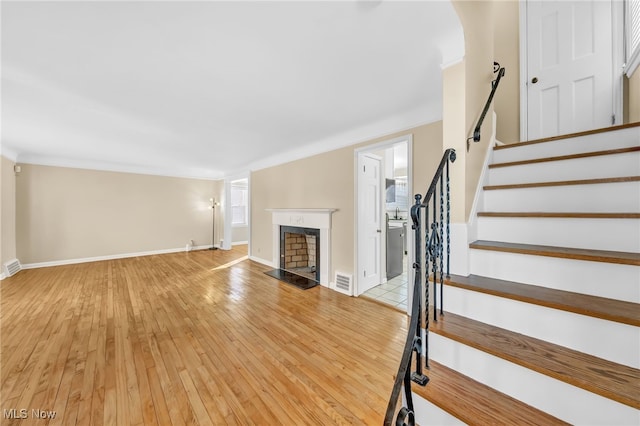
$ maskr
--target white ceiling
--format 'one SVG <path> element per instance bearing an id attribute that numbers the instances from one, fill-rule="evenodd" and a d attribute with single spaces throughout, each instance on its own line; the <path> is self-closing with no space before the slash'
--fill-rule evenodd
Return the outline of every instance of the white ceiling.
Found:
<path id="1" fill-rule="evenodd" d="M 465 54 L 462 28 L 449 0 L 400 2 L 387 0 L 344 2 L 197 2 L 175 1 L 105 2 L 1 2 L 2 118 L 1 138 L 2 153 L 21 162 L 191 177 L 214 178 L 263 167 L 441 119 L 441 65 L 460 59 Z"/>

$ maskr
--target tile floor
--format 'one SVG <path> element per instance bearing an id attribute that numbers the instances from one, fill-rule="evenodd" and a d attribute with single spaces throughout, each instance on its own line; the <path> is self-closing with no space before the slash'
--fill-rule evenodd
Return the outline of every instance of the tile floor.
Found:
<path id="1" fill-rule="evenodd" d="M 404 272 L 400 275 L 363 293 L 363 295 L 406 311 L 407 307 L 407 283 L 406 260 L 405 263 Z"/>

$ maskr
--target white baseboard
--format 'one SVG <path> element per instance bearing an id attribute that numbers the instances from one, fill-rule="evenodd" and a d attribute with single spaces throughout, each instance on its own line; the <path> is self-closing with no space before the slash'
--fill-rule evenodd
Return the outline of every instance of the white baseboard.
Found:
<path id="1" fill-rule="evenodd" d="M 248 244 L 248 241 L 240 241 L 236 242 L 232 242 L 231 244 L 232 246 L 239 245 L 244 245 Z"/>
<path id="2" fill-rule="evenodd" d="M 272 268 L 274 268 L 274 266 L 272 262 L 253 256 L 249 256 L 249 259 L 256 262 Z"/>
<path id="3" fill-rule="evenodd" d="M 204 245 L 200 246 L 195 246 L 189 251 L 203 250 L 207 250 L 211 249 L 212 246 L 210 245 Z M 213 247 L 216 247 L 217 249 L 224 250 L 224 249 L 221 245 L 217 245 Z M 186 250 L 181 250 L 184 251 Z M 179 249 L 178 251 L 180 251 Z"/>
<path id="4" fill-rule="evenodd" d="M 5 279 L 6 278 L 6 274 L 3 272 L 1 273 L 0 274 L 0 281 Z"/>
<path id="5" fill-rule="evenodd" d="M 166 249 L 140 252 L 110 255 L 81 258 L 69 259 L 53 261 L 32 263 L 23 264 L 21 269 L 32 269 L 46 267 L 58 266 L 83 263 L 100 261 L 121 259 L 135 257 L 174 253 L 185 252 L 185 248 L 174 248 L 170 249 Z M 210 245 L 205 245 L 203 246 L 194 246 L 191 251 L 200 250 L 205 250 L 211 247 Z"/>

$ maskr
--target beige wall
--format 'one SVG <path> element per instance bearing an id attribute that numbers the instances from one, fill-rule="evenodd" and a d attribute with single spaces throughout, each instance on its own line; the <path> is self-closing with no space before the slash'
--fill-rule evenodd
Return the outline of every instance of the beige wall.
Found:
<path id="1" fill-rule="evenodd" d="M 15 188 L 16 182 L 14 170 L 15 163 L 3 156 L 0 159 L 0 214 L 0 269 L 4 270 L 4 263 L 16 258 L 16 197 Z"/>
<path id="2" fill-rule="evenodd" d="M 249 240 L 249 229 L 246 225 L 241 227 L 232 227 L 232 242 L 235 243 L 240 242 L 244 242 Z"/>
<path id="3" fill-rule="evenodd" d="M 443 150 L 450 148 L 456 149 L 457 159 L 450 167 L 451 207 L 451 221 L 457 223 L 465 222 L 465 208 L 466 202 L 464 197 L 465 189 L 466 139 L 466 123 L 465 76 L 466 70 L 464 61 L 449 67 L 443 71 Z"/>
<path id="4" fill-rule="evenodd" d="M 494 38 L 494 1 L 461 1 L 452 2 L 464 29 L 465 45 L 465 56 L 463 61 L 444 70 L 443 75 L 443 148 L 456 148 L 457 160 L 452 169 L 451 189 L 452 195 L 452 222 L 468 222 L 485 157 L 492 137 L 493 119 L 493 105 L 489 108 L 481 130 L 481 142 L 471 143 L 469 152 L 466 152 L 466 139 L 471 136 L 490 92 L 493 78 Z"/>
<path id="5" fill-rule="evenodd" d="M 188 179 L 22 164 L 22 172 L 16 177 L 17 251 L 21 262 L 26 264 L 170 249 L 184 248 L 191 238 L 196 245 L 209 245 L 211 241 L 211 211 L 208 207 L 210 197 L 221 199 L 222 183 L 204 180 Z M 223 229 L 221 222 L 216 230 L 216 239 L 220 238 L 219 230 Z"/>
<path id="6" fill-rule="evenodd" d="M 506 143 L 514 143 L 520 140 L 520 93 L 519 84 L 520 74 L 519 41 L 519 2 L 514 0 L 500 2 L 494 6 L 494 58 L 501 66 L 505 67 L 505 74 L 502 78 L 494 99 L 494 108 L 497 115 L 496 136 L 497 140 Z"/>
<path id="7" fill-rule="evenodd" d="M 351 146 L 281 165 L 253 172 L 251 176 L 251 207 L 252 211 L 251 244 L 251 255 L 269 262 L 273 262 L 271 213 L 266 211 L 267 208 L 338 208 L 332 218 L 332 270 L 330 274 L 331 280 L 336 270 L 347 273 L 353 273 L 355 268 L 354 251 L 354 231 L 355 227 L 354 208 L 354 149 L 409 134 L 413 135 L 414 181 L 413 191 L 424 193 L 440 159 L 442 151 L 442 122 L 437 122 Z"/>
<path id="8" fill-rule="evenodd" d="M 3 255 L 3 251 L 2 247 L 4 244 L 4 233 L 3 229 L 5 226 L 2 222 L 2 216 L 3 218 L 2 210 L 5 203 L 3 199 L 4 197 L 4 189 L 3 185 L 5 181 L 2 175 L 4 167 L 3 168 L 4 162 L 4 157 L 0 157 L 0 277 L 4 272 L 3 264 L 5 261 Z"/>
<path id="9" fill-rule="evenodd" d="M 628 106 L 628 122 L 640 122 L 640 69 L 637 69 L 631 77 L 627 82 Z"/>

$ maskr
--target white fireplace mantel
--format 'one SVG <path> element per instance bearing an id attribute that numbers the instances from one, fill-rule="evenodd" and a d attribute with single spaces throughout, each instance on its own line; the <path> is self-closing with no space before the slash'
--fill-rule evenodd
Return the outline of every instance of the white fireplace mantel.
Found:
<path id="1" fill-rule="evenodd" d="M 331 260 L 331 231 L 331 215 L 338 209 L 330 208 L 308 208 L 310 209 L 274 208 L 276 209 L 265 209 L 272 213 L 273 243 L 273 264 L 277 269 L 280 265 L 280 226 L 292 226 L 318 229 L 320 233 L 320 284 L 329 288 L 329 279 Z"/>

